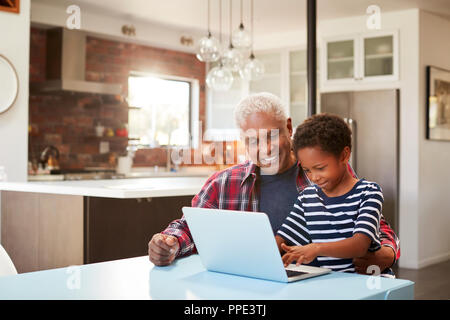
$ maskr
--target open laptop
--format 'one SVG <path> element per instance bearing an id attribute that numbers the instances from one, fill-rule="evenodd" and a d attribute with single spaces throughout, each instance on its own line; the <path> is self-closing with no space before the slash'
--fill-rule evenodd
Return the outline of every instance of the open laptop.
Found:
<path id="1" fill-rule="evenodd" d="M 329 273 L 330 269 L 292 264 L 285 268 L 282 261 L 268 217 L 264 213 L 190 207 L 183 207 L 182 209 L 201 260 L 206 270 L 236 275 L 283 282 L 292 282 Z"/>

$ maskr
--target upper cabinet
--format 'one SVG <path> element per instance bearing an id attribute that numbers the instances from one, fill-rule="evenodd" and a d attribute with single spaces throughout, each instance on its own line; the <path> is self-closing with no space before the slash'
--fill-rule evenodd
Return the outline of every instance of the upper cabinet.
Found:
<path id="1" fill-rule="evenodd" d="M 306 49 L 302 48 L 294 49 L 283 49 L 275 51 L 256 53 L 256 57 L 264 63 L 265 67 L 265 75 L 259 80 L 250 82 L 250 93 L 262 92 L 263 91 L 273 93 L 279 97 L 287 108 L 286 113 L 292 119 L 292 123 L 294 128 L 305 120 L 307 116 L 307 58 Z"/>
<path id="2" fill-rule="evenodd" d="M 379 32 L 327 38 L 323 39 L 322 44 L 322 51 L 321 62 L 323 66 L 322 71 L 322 88 L 335 85 L 369 83 L 384 81 L 395 81 L 399 79 L 398 56 L 398 31 L 391 31 L 389 32 Z"/>

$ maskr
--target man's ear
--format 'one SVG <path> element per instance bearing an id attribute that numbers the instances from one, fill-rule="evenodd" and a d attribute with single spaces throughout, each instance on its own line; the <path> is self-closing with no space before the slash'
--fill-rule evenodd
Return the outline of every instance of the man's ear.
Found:
<path id="1" fill-rule="evenodd" d="M 287 121 L 286 126 L 289 132 L 289 136 L 292 137 L 293 131 L 292 122 L 291 118 L 288 118 Z"/>

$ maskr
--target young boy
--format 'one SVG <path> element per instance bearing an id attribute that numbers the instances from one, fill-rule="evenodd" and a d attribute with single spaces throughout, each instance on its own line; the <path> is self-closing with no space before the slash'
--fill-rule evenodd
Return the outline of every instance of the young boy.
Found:
<path id="1" fill-rule="evenodd" d="M 372 251 L 380 249 L 379 228 L 383 199 L 382 191 L 379 185 L 374 182 L 354 178 L 347 168 L 351 153 L 351 132 L 348 126 L 340 117 L 327 114 L 319 114 L 308 119 L 296 129 L 293 141 L 293 148 L 299 162 L 313 185 L 304 189 L 299 195 L 291 212 L 277 232 L 276 239 L 281 252 L 285 252 L 282 258 L 285 266 L 295 261 L 297 265 L 302 264 L 311 264 L 343 272 L 356 272 L 351 259 L 366 255 L 367 250 Z M 391 269 L 379 270 L 386 276 L 393 275 Z"/>

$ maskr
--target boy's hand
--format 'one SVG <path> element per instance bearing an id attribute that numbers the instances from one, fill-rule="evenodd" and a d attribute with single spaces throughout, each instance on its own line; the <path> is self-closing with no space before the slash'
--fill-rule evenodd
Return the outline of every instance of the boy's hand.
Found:
<path id="1" fill-rule="evenodd" d="M 296 261 L 297 266 L 303 263 L 307 264 L 313 261 L 317 257 L 319 253 L 319 249 L 318 244 L 313 243 L 303 246 L 288 246 L 283 243 L 282 242 L 281 247 L 286 253 L 283 255 L 282 259 L 285 267 L 287 267 L 292 261 Z"/>

